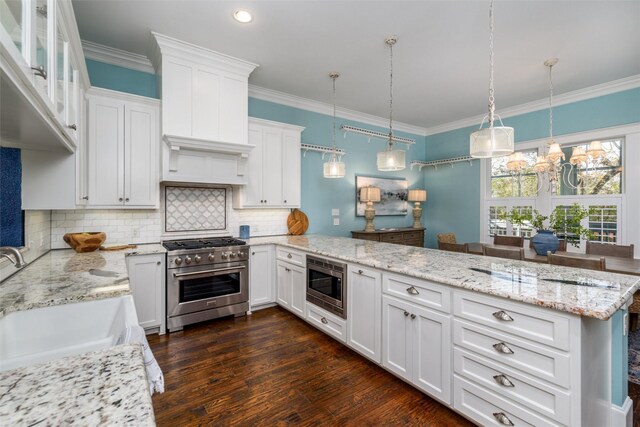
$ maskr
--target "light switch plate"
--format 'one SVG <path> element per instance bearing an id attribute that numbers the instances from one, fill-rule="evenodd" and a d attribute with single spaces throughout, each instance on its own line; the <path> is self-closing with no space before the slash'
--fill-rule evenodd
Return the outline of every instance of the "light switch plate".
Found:
<path id="1" fill-rule="evenodd" d="M 332 216 L 339 216 L 340 214 L 340 210 L 335 208 L 333 209 L 332 210 Z"/>
<path id="2" fill-rule="evenodd" d="M 340 225 L 340 219 L 338 218 L 334 218 L 333 221 L 333 225 L 336 226 Z"/>

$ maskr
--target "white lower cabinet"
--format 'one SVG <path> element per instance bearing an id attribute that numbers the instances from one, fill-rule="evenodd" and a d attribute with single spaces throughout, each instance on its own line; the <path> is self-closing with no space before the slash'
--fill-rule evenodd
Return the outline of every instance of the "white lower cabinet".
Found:
<path id="1" fill-rule="evenodd" d="M 451 321 L 449 316 L 432 310 L 385 295 L 382 300 L 382 316 L 383 320 L 382 335 L 383 348 L 382 353 L 382 362 L 385 367 L 413 384 L 418 388 L 447 404 L 451 403 L 451 341 L 450 337 Z"/>
<path id="2" fill-rule="evenodd" d="M 159 334 L 164 334 L 166 329 L 166 315 L 164 302 L 166 297 L 165 278 L 165 254 L 149 254 L 147 255 L 131 255 L 127 256 L 127 265 L 129 278 L 129 282 L 135 305 L 139 323 L 147 332 L 154 332 L 158 330 Z"/>
<path id="3" fill-rule="evenodd" d="M 343 319 L 318 307 L 311 303 L 307 303 L 306 306 L 306 320 L 311 324 L 329 335 L 342 342 L 347 343 L 347 322 Z"/>
<path id="4" fill-rule="evenodd" d="M 306 293 L 306 271 L 304 267 L 279 260 L 276 260 L 276 267 L 277 297 L 276 301 L 279 305 L 287 309 L 297 315 L 303 318 L 305 317 Z"/>
<path id="5" fill-rule="evenodd" d="M 381 328 L 382 323 L 381 274 L 373 270 L 351 264 L 348 268 L 347 289 L 348 339 L 347 343 L 351 348 L 377 363 L 381 363 L 381 341 L 382 337 Z"/>
<path id="6" fill-rule="evenodd" d="M 274 303 L 276 299 L 275 279 L 274 246 L 258 246 L 251 248 L 249 266 L 249 290 L 251 310 L 259 309 Z"/>

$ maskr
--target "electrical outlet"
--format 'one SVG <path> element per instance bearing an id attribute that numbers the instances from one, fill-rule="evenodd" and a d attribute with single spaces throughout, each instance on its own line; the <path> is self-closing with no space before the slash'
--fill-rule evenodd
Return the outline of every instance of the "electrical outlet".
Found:
<path id="1" fill-rule="evenodd" d="M 340 210 L 335 208 L 333 208 L 332 211 L 332 216 L 339 216 L 340 214 Z"/>
<path id="2" fill-rule="evenodd" d="M 333 225 L 336 226 L 340 225 L 340 219 L 338 218 L 333 218 Z"/>
<path id="3" fill-rule="evenodd" d="M 137 238 L 135 237 L 139 237 L 140 233 L 140 229 L 138 228 L 134 228 L 133 230 L 132 237 Z"/>

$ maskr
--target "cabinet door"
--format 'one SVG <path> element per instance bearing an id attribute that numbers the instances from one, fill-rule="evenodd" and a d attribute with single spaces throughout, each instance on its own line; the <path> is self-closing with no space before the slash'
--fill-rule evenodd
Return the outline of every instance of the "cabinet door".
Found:
<path id="1" fill-rule="evenodd" d="M 188 136 L 192 136 L 192 120 L 194 83 L 194 65 L 188 62 L 177 59 L 167 55 L 163 57 L 162 66 L 162 92 L 163 106 L 162 104 L 163 115 L 162 120 L 164 133 L 172 135 Z"/>
<path id="2" fill-rule="evenodd" d="M 275 293 L 273 277 L 273 271 L 274 261 L 273 248 L 268 246 L 262 246 L 251 248 L 251 254 L 249 266 L 249 276 L 250 298 L 251 307 L 275 302 Z"/>
<path id="3" fill-rule="evenodd" d="M 292 312 L 303 318 L 305 317 L 306 291 L 306 270 L 302 267 L 292 265 L 288 263 L 290 281 L 291 293 L 291 303 L 290 308 Z"/>
<path id="4" fill-rule="evenodd" d="M 280 305 L 286 308 L 290 308 L 291 298 L 291 290 L 290 267 L 285 263 L 277 260 L 276 267 L 277 297 L 276 302 Z"/>
<path id="5" fill-rule="evenodd" d="M 125 165 L 124 188 L 125 205 L 136 206 L 146 206 L 153 207 L 159 205 L 158 154 L 159 142 L 158 133 L 158 111 L 156 107 L 132 103 L 126 103 L 125 108 Z"/>
<path id="6" fill-rule="evenodd" d="M 451 325 L 449 316 L 427 309 L 412 305 L 410 317 L 414 333 L 413 338 L 413 382 L 415 386 L 446 403 L 451 403 Z"/>
<path id="7" fill-rule="evenodd" d="M 221 78 L 220 95 L 218 101 L 220 104 L 220 125 L 219 136 L 221 141 L 236 143 L 246 143 L 247 136 L 248 96 L 248 78 L 224 73 Z"/>
<path id="8" fill-rule="evenodd" d="M 87 168 L 89 196 L 88 204 L 105 206 L 114 205 L 122 205 L 124 200 L 123 190 L 124 186 L 124 105 L 122 101 L 99 97 L 91 97 L 89 101 L 89 117 L 88 164 Z"/>
<path id="9" fill-rule="evenodd" d="M 256 146 L 250 153 L 247 162 L 246 172 L 248 176 L 248 181 L 246 186 L 242 189 L 244 197 L 244 206 L 263 206 L 261 202 L 263 199 L 263 152 L 264 148 L 263 131 L 262 127 L 254 125 L 249 125 L 249 144 Z"/>
<path id="10" fill-rule="evenodd" d="M 161 327 L 160 333 L 164 333 L 164 329 L 162 326 L 165 322 L 164 302 L 165 282 L 164 254 L 155 254 L 151 255 L 136 255 L 127 257 L 128 270 L 130 285 L 140 326 L 144 328 Z"/>
<path id="11" fill-rule="evenodd" d="M 265 206 L 282 206 L 282 174 L 283 166 L 282 162 L 283 158 L 282 153 L 282 131 L 277 129 L 265 128 L 263 132 L 263 190 L 262 199 L 265 201 L 260 205 Z"/>
<path id="12" fill-rule="evenodd" d="M 382 362 L 385 367 L 399 376 L 409 381 L 412 381 L 412 364 L 411 341 L 413 338 L 413 332 L 410 323 L 410 304 L 401 301 L 384 295 L 382 302 L 383 313 L 382 316 L 383 321 L 382 328 Z"/>
<path id="13" fill-rule="evenodd" d="M 381 275 L 375 271 L 357 266 L 350 266 L 347 283 L 348 327 L 348 345 L 355 350 L 377 363 L 381 363 L 381 327 L 382 323 L 381 290 Z"/>
<path id="14" fill-rule="evenodd" d="M 300 133 L 292 131 L 284 131 L 283 136 L 283 167 L 282 172 L 283 178 L 283 197 L 282 204 L 286 207 L 300 207 L 301 189 L 301 162 L 300 139 Z"/>
<path id="15" fill-rule="evenodd" d="M 195 79 L 194 83 L 196 96 L 193 97 L 193 137 L 212 140 L 229 142 L 221 138 L 220 131 L 220 106 L 227 107 L 223 104 L 220 104 L 220 82 L 221 80 L 220 71 L 199 66 L 194 69 L 194 75 Z"/>

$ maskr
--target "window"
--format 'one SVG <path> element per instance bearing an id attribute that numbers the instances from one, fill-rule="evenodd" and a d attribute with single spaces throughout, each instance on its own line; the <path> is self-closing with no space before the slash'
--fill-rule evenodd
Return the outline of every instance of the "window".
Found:
<path id="1" fill-rule="evenodd" d="M 489 206 L 489 236 L 502 235 L 507 235 L 507 220 L 500 219 L 506 214 L 507 210 L 506 206 Z"/>
<path id="2" fill-rule="evenodd" d="M 537 150 L 522 151 L 526 165 L 525 169 L 519 174 L 515 174 L 509 171 L 507 167 L 507 162 L 508 156 L 500 157 L 491 159 L 491 197 L 496 198 L 525 197 L 536 197 L 538 185 L 538 175 L 533 171 L 533 166 L 536 162 L 537 158 Z"/>
<path id="3" fill-rule="evenodd" d="M 618 225 L 618 207 L 615 205 L 591 205 L 589 209 L 588 227 L 594 235 L 590 240 L 596 242 L 615 243 L 617 242 Z"/>
<path id="4" fill-rule="evenodd" d="M 600 141 L 604 151 L 603 156 L 595 161 L 587 157 L 586 161 L 573 165 L 569 164 L 574 148 L 578 147 L 587 152 L 590 143 L 583 143 L 563 146 L 562 150 L 566 160 L 563 166 L 561 179 L 556 191 L 558 196 L 573 195 L 589 195 L 622 194 L 622 138 Z"/>

